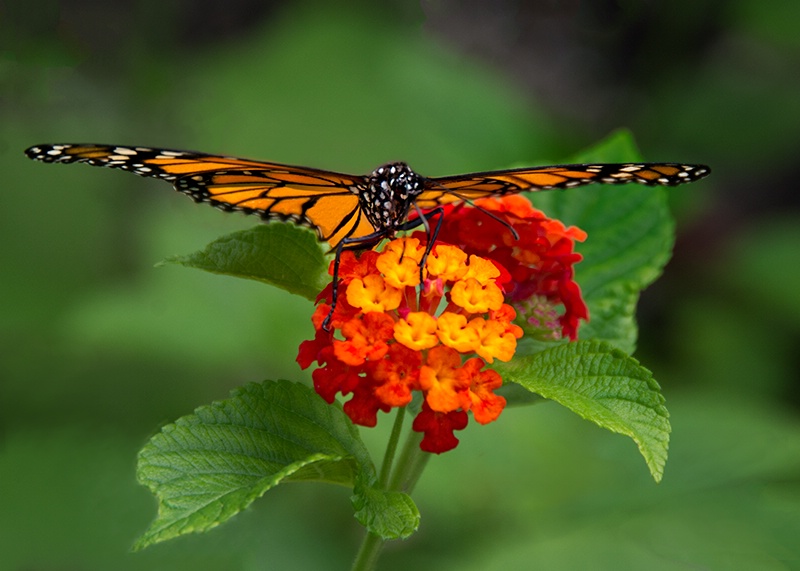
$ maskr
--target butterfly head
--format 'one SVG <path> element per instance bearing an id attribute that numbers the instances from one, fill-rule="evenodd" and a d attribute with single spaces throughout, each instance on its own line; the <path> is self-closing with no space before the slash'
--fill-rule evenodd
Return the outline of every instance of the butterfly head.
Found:
<path id="1" fill-rule="evenodd" d="M 406 221 L 408 213 L 416 198 L 425 189 L 424 178 L 412 170 L 407 164 L 400 162 L 386 164 L 374 170 L 367 178 L 367 186 L 363 189 L 361 197 L 362 208 L 370 222 L 377 228 L 385 229 L 390 232 Z"/>

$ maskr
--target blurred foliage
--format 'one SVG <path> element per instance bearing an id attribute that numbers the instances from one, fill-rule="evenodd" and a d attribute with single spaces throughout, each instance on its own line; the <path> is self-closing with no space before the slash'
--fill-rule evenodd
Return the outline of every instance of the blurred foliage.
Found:
<path id="1" fill-rule="evenodd" d="M 530 3 L 524 10 L 509 0 L 490 9 L 441 1 L 348 4 L 233 1 L 108 3 L 47 0 L 11 0 L 0 5 L 0 167 L 4 171 L 0 217 L 0 436 L 0 569 L 218 569 L 346 567 L 361 536 L 344 490 L 311 487 L 278 489 L 222 529 L 133 554 L 127 551 L 152 518 L 153 500 L 134 480 L 135 452 L 162 425 L 248 381 L 279 377 L 306 379 L 293 362 L 299 342 L 311 336 L 311 302 L 262 285 L 154 263 L 197 250 L 218 236 L 254 225 L 254 221 L 195 206 L 160 183 L 112 171 L 31 163 L 20 151 L 39 142 L 86 141 L 192 148 L 360 173 L 390 159 L 405 159 L 421 172 L 433 175 L 558 161 L 622 125 L 632 128 L 647 159 L 708 162 L 715 171 L 708 180 L 671 193 L 679 217 L 677 251 L 664 276 L 643 295 L 639 357 L 653 370 L 666 395 L 674 431 L 664 482 L 654 487 L 631 445 L 549 404 L 511 410 L 497 425 L 467 430 L 457 451 L 433 460 L 414 495 L 423 516 L 420 533 L 386 551 L 382 568 L 507 568 L 788 569 L 798 566 L 800 443 L 798 363 L 800 281 L 796 144 L 800 140 L 799 5 L 795 1 L 721 0 L 638 3 Z M 380 428 L 363 436 L 377 450 L 385 433 Z"/>

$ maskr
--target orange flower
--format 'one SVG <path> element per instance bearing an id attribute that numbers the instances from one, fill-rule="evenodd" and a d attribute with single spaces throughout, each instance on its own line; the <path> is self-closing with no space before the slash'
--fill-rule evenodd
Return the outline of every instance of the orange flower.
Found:
<path id="1" fill-rule="evenodd" d="M 389 347 L 387 341 L 392 337 L 394 323 L 391 318 L 381 312 L 369 312 L 364 315 L 362 319 L 353 318 L 345 323 L 341 330 L 345 338 L 345 341 L 333 340 L 334 354 L 339 360 L 348 365 L 361 365 L 367 360 L 371 361 L 382 358 L 387 352 Z"/>
<path id="2" fill-rule="evenodd" d="M 445 345 L 453 348 L 462 353 L 466 353 L 475 351 L 479 345 L 480 340 L 477 329 L 468 325 L 467 319 L 464 315 L 446 311 L 439 316 L 437 327 L 437 335 L 440 341 Z"/>
<path id="3" fill-rule="evenodd" d="M 387 284 L 381 275 L 369 274 L 362 279 L 356 278 L 349 283 L 346 292 L 346 299 L 352 306 L 367 312 L 381 312 L 396 309 L 401 304 L 402 290 Z"/>
<path id="4" fill-rule="evenodd" d="M 486 424 L 496 419 L 505 407 L 506 402 L 503 397 L 496 395 L 493 391 L 502 385 L 502 379 L 496 371 L 490 370 L 480 371 L 484 364 L 480 359 L 474 358 L 469 360 L 464 364 L 464 369 L 470 379 L 469 394 L 471 402 L 470 409 L 476 421 L 482 424 Z"/>
<path id="5" fill-rule="evenodd" d="M 405 406 L 412 400 L 412 390 L 419 390 L 419 377 L 422 359 L 421 353 L 410 349 L 400 344 L 392 344 L 387 358 L 375 361 L 369 369 L 369 373 L 376 383 L 375 394 L 379 400 L 393 406 Z"/>
<path id="6" fill-rule="evenodd" d="M 426 394 L 426 401 L 432 410 L 439 412 L 448 412 L 461 408 L 469 408 L 469 403 L 464 400 L 466 396 L 465 392 L 469 385 L 469 380 L 461 371 L 461 357 L 457 351 L 445 346 L 437 346 L 429 351 L 426 363 L 421 369 L 419 382 L 421 388 Z"/>
<path id="7" fill-rule="evenodd" d="M 400 318 L 394 325 L 394 336 L 397 341 L 407 347 L 414 350 L 430 349 L 438 344 L 440 339 L 436 336 L 437 326 L 437 321 L 435 317 L 425 312 L 411 312 L 404 318 Z"/>

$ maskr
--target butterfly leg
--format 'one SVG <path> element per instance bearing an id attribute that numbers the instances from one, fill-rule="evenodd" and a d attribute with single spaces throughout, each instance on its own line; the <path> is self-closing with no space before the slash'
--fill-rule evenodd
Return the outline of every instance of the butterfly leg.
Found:
<path id="1" fill-rule="evenodd" d="M 356 238 L 345 238 L 336 246 L 334 263 L 332 293 L 331 308 L 322 325 L 323 331 L 330 332 L 330 324 L 337 304 L 339 292 L 339 268 L 342 252 L 346 249 L 358 248 L 359 249 L 376 244 L 389 235 L 388 230 L 381 230 L 368 235 Z M 442 207 L 438 207 L 425 214 L 418 209 L 419 217 L 413 221 L 409 221 L 397 227 L 394 231 L 407 231 L 423 225 L 429 238 L 420 266 L 420 283 L 423 284 L 423 272 L 426 260 L 431 251 L 443 223 L 443 211 Z M 429 222 L 433 217 L 437 217 L 436 223 L 432 231 Z"/>
<path id="2" fill-rule="evenodd" d="M 345 239 L 338 244 L 336 248 L 334 264 L 332 288 L 332 298 L 330 311 L 322 323 L 322 329 L 326 332 L 330 332 L 330 324 L 336 305 L 338 298 L 338 290 L 339 282 L 338 277 L 340 260 L 344 245 L 345 245 Z"/>
<path id="3" fill-rule="evenodd" d="M 386 236 L 386 231 L 380 231 L 369 235 L 356 238 L 345 238 L 336 246 L 335 253 L 332 288 L 332 294 L 331 307 L 329 312 L 322 324 L 322 329 L 327 332 L 330 332 L 330 323 L 338 300 L 339 290 L 339 267 L 342 253 L 345 248 L 361 248 L 373 245 L 378 242 Z"/>
<path id="4" fill-rule="evenodd" d="M 444 218 L 444 211 L 442 207 L 437 207 L 424 214 L 415 204 L 414 206 L 418 214 L 418 218 L 412 221 L 407 222 L 401 226 L 398 230 L 410 230 L 421 225 L 425 227 L 425 232 L 428 238 L 425 250 L 419 266 L 420 274 L 420 285 L 424 284 L 424 277 L 423 273 L 426 261 L 434 245 L 440 231 Z M 430 222 L 434 217 L 438 217 L 432 232 Z"/>

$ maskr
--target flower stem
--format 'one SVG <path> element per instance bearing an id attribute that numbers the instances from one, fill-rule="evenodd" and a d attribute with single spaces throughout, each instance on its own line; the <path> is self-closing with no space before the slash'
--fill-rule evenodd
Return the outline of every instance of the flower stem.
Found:
<path id="1" fill-rule="evenodd" d="M 384 489 L 410 493 L 420 477 L 431 454 L 421 451 L 419 447 L 423 435 L 416 432 L 411 432 L 406 441 L 393 471 L 392 467 L 405 415 L 405 407 L 399 409 L 397 414 L 384 457 L 379 480 L 379 485 Z M 385 540 L 373 533 L 367 532 L 352 567 L 352 571 L 371 571 L 375 568 Z"/>
<path id="2" fill-rule="evenodd" d="M 416 432 L 411 432 L 406 441 L 394 472 L 390 484 L 390 489 L 397 490 L 410 494 L 413 490 L 432 454 L 422 451 L 419 446 L 424 434 Z"/>
<path id="3" fill-rule="evenodd" d="M 370 571 L 375 569 L 377 561 L 385 541 L 377 535 L 367 531 L 361 545 L 358 553 L 352 567 L 352 571 Z"/>
<path id="4" fill-rule="evenodd" d="M 402 428 L 405 417 L 406 407 L 398 407 L 398 408 L 391 434 L 388 442 L 383 461 L 379 478 L 379 486 L 385 490 L 388 483 Z"/>

